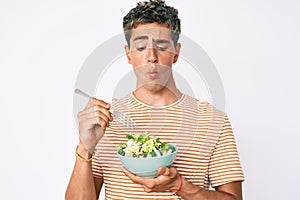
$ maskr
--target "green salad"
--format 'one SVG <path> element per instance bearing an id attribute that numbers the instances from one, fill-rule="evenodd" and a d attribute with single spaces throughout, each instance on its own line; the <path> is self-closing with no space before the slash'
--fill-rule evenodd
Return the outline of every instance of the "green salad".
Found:
<path id="1" fill-rule="evenodd" d="M 162 156 L 170 154 L 174 151 L 173 147 L 165 142 L 160 141 L 160 138 L 156 138 L 151 136 L 150 133 L 146 132 L 145 133 L 139 134 L 130 134 L 126 136 L 128 140 L 128 142 L 124 145 L 119 145 L 118 148 L 118 153 L 123 156 L 130 157 L 142 158 L 143 157 L 153 157 Z"/>

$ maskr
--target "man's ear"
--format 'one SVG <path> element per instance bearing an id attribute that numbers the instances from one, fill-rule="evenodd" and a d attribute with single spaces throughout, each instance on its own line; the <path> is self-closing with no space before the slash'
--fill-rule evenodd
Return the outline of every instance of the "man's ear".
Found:
<path id="1" fill-rule="evenodd" d="M 128 45 L 125 45 L 124 49 L 125 49 L 127 60 L 129 64 L 132 64 L 131 59 L 131 53 Z"/>
<path id="2" fill-rule="evenodd" d="M 180 52 L 181 46 L 180 42 L 179 44 L 178 42 L 175 49 L 175 56 L 174 54 L 173 64 L 175 64 L 178 60 Z"/>

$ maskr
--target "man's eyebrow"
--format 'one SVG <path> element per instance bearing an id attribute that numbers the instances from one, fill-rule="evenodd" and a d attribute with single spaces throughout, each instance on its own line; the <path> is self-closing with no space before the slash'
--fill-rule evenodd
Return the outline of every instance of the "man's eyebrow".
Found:
<path id="1" fill-rule="evenodd" d="M 140 40 L 148 39 L 148 36 L 139 36 L 135 38 L 134 37 L 133 41 Z"/>
<path id="2" fill-rule="evenodd" d="M 161 43 L 159 44 L 164 43 L 170 43 L 170 40 L 160 39 L 155 39 L 157 40 L 152 40 L 156 43 Z"/>

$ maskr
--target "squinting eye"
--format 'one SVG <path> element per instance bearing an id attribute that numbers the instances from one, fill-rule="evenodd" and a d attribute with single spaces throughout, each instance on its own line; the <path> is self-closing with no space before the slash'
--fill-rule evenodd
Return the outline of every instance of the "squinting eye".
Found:
<path id="1" fill-rule="evenodd" d="M 135 48 L 139 51 L 142 51 L 146 49 L 146 46 L 141 46 L 143 47 L 139 47 Z"/>
<path id="2" fill-rule="evenodd" d="M 168 47 L 160 46 L 156 46 L 157 49 L 161 51 L 164 51 L 168 49 Z"/>

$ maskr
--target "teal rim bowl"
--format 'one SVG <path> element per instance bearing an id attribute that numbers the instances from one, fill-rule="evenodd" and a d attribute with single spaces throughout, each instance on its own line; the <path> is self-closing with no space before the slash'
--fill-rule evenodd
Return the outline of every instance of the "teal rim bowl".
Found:
<path id="1" fill-rule="evenodd" d="M 123 156 L 118 153 L 117 153 L 120 160 L 124 167 L 132 173 L 139 176 L 152 178 L 158 176 L 158 168 L 162 166 L 170 167 L 174 161 L 176 157 L 176 155 L 178 151 L 177 147 L 175 145 L 169 144 L 173 149 L 174 150 L 171 154 L 162 156 L 154 157 L 145 157 L 139 158 L 129 157 Z"/>

